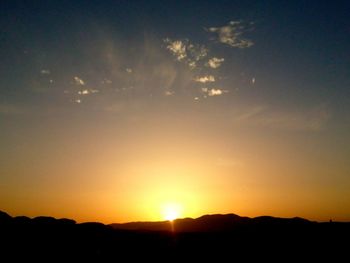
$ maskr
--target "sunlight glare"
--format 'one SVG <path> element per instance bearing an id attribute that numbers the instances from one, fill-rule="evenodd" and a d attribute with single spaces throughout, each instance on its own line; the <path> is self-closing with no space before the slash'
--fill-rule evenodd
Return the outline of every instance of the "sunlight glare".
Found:
<path id="1" fill-rule="evenodd" d="M 181 205 L 174 203 L 170 203 L 165 205 L 164 204 L 163 211 L 163 215 L 165 220 L 172 221 L 180 217 L 182 212 L 182 208 Z"/>

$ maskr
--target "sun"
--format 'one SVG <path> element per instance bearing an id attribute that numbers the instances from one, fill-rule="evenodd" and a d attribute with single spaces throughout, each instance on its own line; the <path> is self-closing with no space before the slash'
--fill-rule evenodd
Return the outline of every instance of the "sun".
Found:
<path id="1" fill-rule="evenodd" d="M 162 209 L 162 213 L 165 220 L 170 221 L 172 221 L 180 217 L 181 217 L 182 211 L 182 207 L 180 204 L 174 203 L 167 203 L 169 204 L 165 204 Z"/>

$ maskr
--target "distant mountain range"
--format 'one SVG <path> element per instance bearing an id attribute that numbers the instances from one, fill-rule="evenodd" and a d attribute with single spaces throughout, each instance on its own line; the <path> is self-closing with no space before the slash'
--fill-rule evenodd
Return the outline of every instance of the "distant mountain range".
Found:
<path id="1" fill-rule="evenodd" d="M 267 216 L 263 216 L 252 218 L 239 216 L 235 214 L 214 214 L 212 215 L 205 215 L 195 219 L 189 218 L 177 219 L 173 221 L 151 221 L 141 222 L 115 223 L 104 226 L 108 227 L 109 226 L 117 230 L 144 231 L 158 231 L 181 232 L 212 232 L 233 231 L 241 228 L 252 227 L 263 227 L 274 226 L 279 227 L 308 225 L 317 223 L 299 217 L 291 218 L 282 218 Z M 46 216 L 39 216 L 31 219 L 31 218 L 24 216 L 11 217 L 11 216 L 4 212 L 0 211 L 0 223 L 24 223 L 47 224 L 45 225 L 53 224 L 72 225 L 77 224 L 75 220 L 65 218 L 57 219 Z M 104 224 L 95 222 L 91 223 L 87 222 L 78 225 L 87 224 L 105 225 Z"/>
<path id="2" fill-rule="evenodd" d="M 212 215 L 205 215 L 195 219 L 189 218 L 177 219 L 173 221 L 151 221 L 139 222 L 119 223 L 115 223 L 107 225 L 100 223 L 92 222 L 94 223 L 82 223 L 77 225 L 92 224 L 110 227 L 116 230 L 143 231 L 182 232 L 220 232 L 235 231 L 239 229 L 249 228 L 254 229 L 258 228 L 275 227 L 283 228 L 284 227 L 299 227 L 305 225 L 320 224 L 309 220 L 297 217 L 293 218 L 281 218 L 269 216 L 263 216 L 252 218 L 239 216 L 235 214 L 214 214 Z M 37 224 L 68 225 L 77 224 L 75 220 L 63 218 L 61 219 L 56 219 L 52 217 L 42 216 L 31 218 L 24 216 L 11 217 L 11 216 L 4 212 L 0 211 L 0 223 L 12 222 L 15 223 L 33 223 Z"/>
<path id="3" fill-rule="evenodd" d="M 297 217 L 293 218 L 279 218 L 268 216 L 263 216 L 252 218 L 239 216 L 235 214 L 214 214 L 212 215 L 205 215 L 195 219 L 190 218 L 178 219 L 171 221 L 147 222 L 134 222 L 119 224 L 118 223 L 110 224 L 114 229 L 132 230 L 143 231 L 141 230 L 150 231 L 164 231 L 187 232 L 214 232 L 233 231 L 242 228 L 250 227 L 251 228 L 273 226 L 279 227 L 288 226 L 297 226 L 315 223 L 305 219 Z"/>

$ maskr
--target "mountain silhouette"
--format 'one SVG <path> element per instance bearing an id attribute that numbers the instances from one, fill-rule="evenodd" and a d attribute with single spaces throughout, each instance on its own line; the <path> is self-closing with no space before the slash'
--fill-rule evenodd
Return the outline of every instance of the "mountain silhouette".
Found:
<path id="1" fill-rule="evenodd" d="M 212 259 L 216 261 L 222 261 L 228 259 L 249 261 L 254 259 L 271 261 L 302 260 L 330 259 L 335 261 L 347 255 L 349 243 L 348 238 L 350 234 L 350 223 L 329 222 L 323 223 L 315 222 L 300 218 L 279 218 L 268 216 L 263 216 L 252 218 L 229 214 L 205 215 L 195 219 L 190 218 L 178 219 L 173 221 L 147 222 L 136 222 L 106 225 L 96 222 L 77 223 L 70 219 L 56 219 L 52 217 L 42 216 L 31 218 L 23 216 L 12 217 L 6 213 L 0 211 L 0 256 L 11 261 L 27 261 L 44 262 L 60 260 L 65 261 L 92 261 L 99 262 L 145 260 L 180 261 L 195 261 Z"/>
<path id="2" fill-rule="evenodd" d="M 239 216 L 235 214 L 228 214 L 224 215 L 220 214 L 216 214 L 212 215 L 205 215 L 195 219 L 190 218 L 178 219 L 171 222 L 170 221 L 148 222 L 133 222 L 121 224 L 114 223 L 109 225 L 116 229 L 122 230 L 153 231 L 166 231 L 187 232 L 225 232 L 250 227 L 248 228 L 267 227 L 285 227 L 298 226 L 315 223 L 305 219 L 297 217 L 293 218 L 279 218 L 268 216 L 263 216 L 252 218 Z"/>

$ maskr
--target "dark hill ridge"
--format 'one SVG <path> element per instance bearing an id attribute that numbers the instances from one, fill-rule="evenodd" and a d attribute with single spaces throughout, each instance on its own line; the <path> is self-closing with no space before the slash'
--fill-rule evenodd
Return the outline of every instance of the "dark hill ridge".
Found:
<path id="1" fill-rule="evenodd" d="M 133 222 L 121 224 L 116 223 L 110 224 L 114 229 L 133 230 L 158 231 L 192 232 L 218 232 L 233 231 L 242 228 L 253 227 L 251 228 L 273 226 L 278 227 L 300 225 L 316 223 L 299 217 L 291 218 L 279 218 L 268 216 L 263 216 L 252 218 L 239 216 L 235 214 L 214 214 L 212 215 L 205 215 L 195 219 L 189 218 L 177 219 L 172 222 L 167 221 L 149 222 Z"/>
<path id="2" fill-rule="evenodd" d="M 14 217 L 0 211 L 0 257 L 6 258 L 8 262 L 26 261 L 49 262 L 53 260 L 68 261 L 108 262 L 121 261 L 145 260 L 188 261 L 192 258 L 196 262 L 200 259 L 206 259 L 210 257 L 216 261 L 220 261 L 234 256 L 234 260 L 243 259 L 247 261 L 254 259 L 261 260 L 275 258 L 279 261 L 284 261 L 285 257 L 303 261 L 307 256 L 313 263 L 317 257 L 324 260 L 328 255 L 334 263 L 337 257 L 341 258 L 347 255 L 349 245 L 350 223 L 319 223 L 300 218 L 278 218 L 266 216 L 253 218 L 243 217 L 234 214 L 220 215 L 207 215 L 194 219 L 190 218 L 178 219 L 171 222 L 167 221 L 155 222 L 136 222 L 106 225 L 97 222 L 85 223 L 78 223 L 70 219 L 56 219 L 52 217 L 36 217 L 32 219 L 24 216 Z M 276 257 L 280 254 L 284 254 L 282 258 Z"/>

